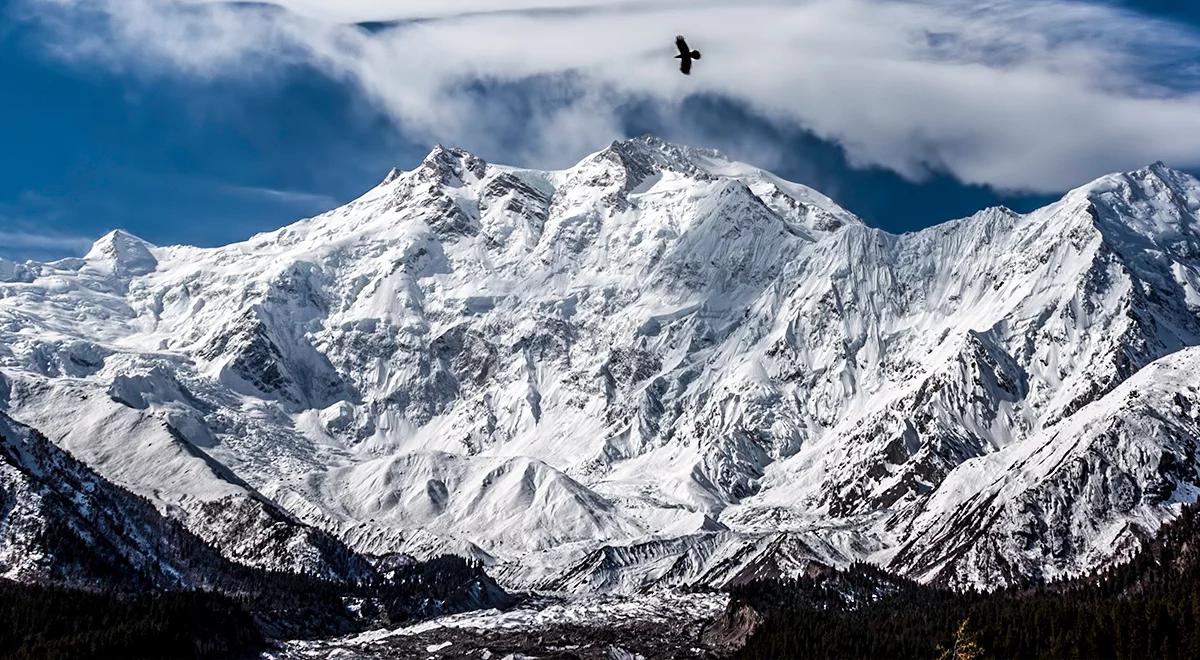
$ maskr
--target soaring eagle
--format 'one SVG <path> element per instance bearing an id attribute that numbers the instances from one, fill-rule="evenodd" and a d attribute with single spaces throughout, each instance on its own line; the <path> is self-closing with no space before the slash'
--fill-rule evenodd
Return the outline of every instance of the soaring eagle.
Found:
<path id="1" fill-rule="evenodd" d="M 676 37 L 676 44 L 680 54 L 675 57 L 681 60 L 681 72 L 686 75 L 690 75 L 692 67 L 693 60 L 701 60 L 701 53 L 697 50 L 691 50 L 683 36 L 680 35 Z"/>

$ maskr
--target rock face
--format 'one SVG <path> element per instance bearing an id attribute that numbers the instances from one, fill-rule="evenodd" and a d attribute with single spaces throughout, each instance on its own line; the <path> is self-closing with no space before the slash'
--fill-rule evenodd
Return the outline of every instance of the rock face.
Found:
<path id="1" fill-rule="evenodd" d="M 412 172 L 395 171 L 361 199 L 323 215 L 224 248 L 156 247 L 117 231 L 82 258 L 14 267 L 0 279 L 0 406 L 115 482 L 152 500 L 234 561 L 310 572 L 333 571 L 311 524 L 368 553 L 456 551 L 484 560 L 510 584 L 621 592 L 653 584 L 718 583 L 865 558 L 940 583 L 987 585 L 1084 571 L 1127 555 L 1198 493 L 1194 388 L 1200 375 L 1200 182 L 1160 165 L 1100 179 L 1029 215 L 998 209 L 900 237 L 873 229 L 813 190 L 711 152 L 643 139 L 618 142 L 565 171 L 543 172 L 491 165 L 461 150 L 438 148 Z"/>

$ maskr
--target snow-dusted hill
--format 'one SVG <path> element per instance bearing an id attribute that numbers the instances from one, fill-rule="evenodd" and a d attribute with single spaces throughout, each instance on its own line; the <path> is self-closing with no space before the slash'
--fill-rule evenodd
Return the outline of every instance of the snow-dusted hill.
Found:
<path id="1" fill-rule="evenodd" d="M 0 578 L 85 588 L 145 589 L 222 588 L 248 574 L 174 520 L 160 514 L 150 502 L 109 482 L 31 429 L 0 413 Z M 326 538 L 323 567 L 340 571 L 324 577 L 359 578 L 375 574 L 369 564 L 334 541 Z M 271 548 L 263 547 L 260 555 L 271 558 Z M 300 567 L 289 567 L 299 573 Z"/>
<path id="2" fill-rule="evenodd" d="M 102 238 L 85 257 L 45 264 L 0 262 L 0 409 L 40 431 L 108 478 L 154 501 L 236 562 L 314 572 L 328 570 L 306 524 L 323 528 L 362 552 L 430 555 L 449 550 L 482 559 L 510 584 L 598 591 L 698 582 L 719 584 L 861 558 L 881 562 L 918 577 L 959 584 L 987 584 L 1088 570 L 1127 553 L 1200 491 L 1193 402 L 1200 375 L 1200 182 L 1163 166 L 1102 178 L 1027 216 L 1000 209 L 900 237 L 870 228 L 821 194 L 718 154 L 643 138 L 614 144 L 566 171 L 540 172 L 492 165 L 460 150 L 438 148 L 413 172 L 394 171 L 377 187 L 343 208 L 224 248 L 157 247 L 119 231 Z"/>

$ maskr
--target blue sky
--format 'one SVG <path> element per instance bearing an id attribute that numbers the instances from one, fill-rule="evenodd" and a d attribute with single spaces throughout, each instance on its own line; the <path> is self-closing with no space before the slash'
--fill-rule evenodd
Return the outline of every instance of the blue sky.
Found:
<path id="1" fill-rule="evenodd" d="M 951 219 L 997 203 L 1028 210 L 1095 176 L 1161 159 L 1180 168 L 1200 170 L 1200 9 L 1172 0 L 1131 0 L 1119 3 L 1004 0 L 815 0 L 808 2 L 539 1 L 279 0 L 285 8 L 146 0 L 3 0 L 0 27 L 0 75 L 8 93 L 0 109 L 0 257 L 49 259 L 83 252 L 91 240 L 112 228 L 124 228 L 156 243 L 224 244 L 327 209 L 370 188 L 390 167 L 415 165 L 434 142 L 463 145 L 490 160 L 534 167 L 562 167 L 615 138 L 651 132 L 673 140 L 716 148 L 822 190 L 878 227 L 901 232 Z M 708 56 L 690 80 L 673 74 L 667 50 L 676 31 L 687 31 Z"/>

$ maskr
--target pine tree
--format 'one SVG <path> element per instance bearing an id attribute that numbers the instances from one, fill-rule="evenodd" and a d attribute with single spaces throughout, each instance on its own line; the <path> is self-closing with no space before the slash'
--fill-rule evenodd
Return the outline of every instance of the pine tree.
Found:
<path id="1" fill-rule="evenodd" d="M 960 624 L 955 633 L 954 643 L 948 648 L 940 645 L 938 660 L 981 660 L 984 656 L 984 651 L 978 640 L 978 634 L 972 627 L 970 623 L 970 617 L 966 617 Z"/>

